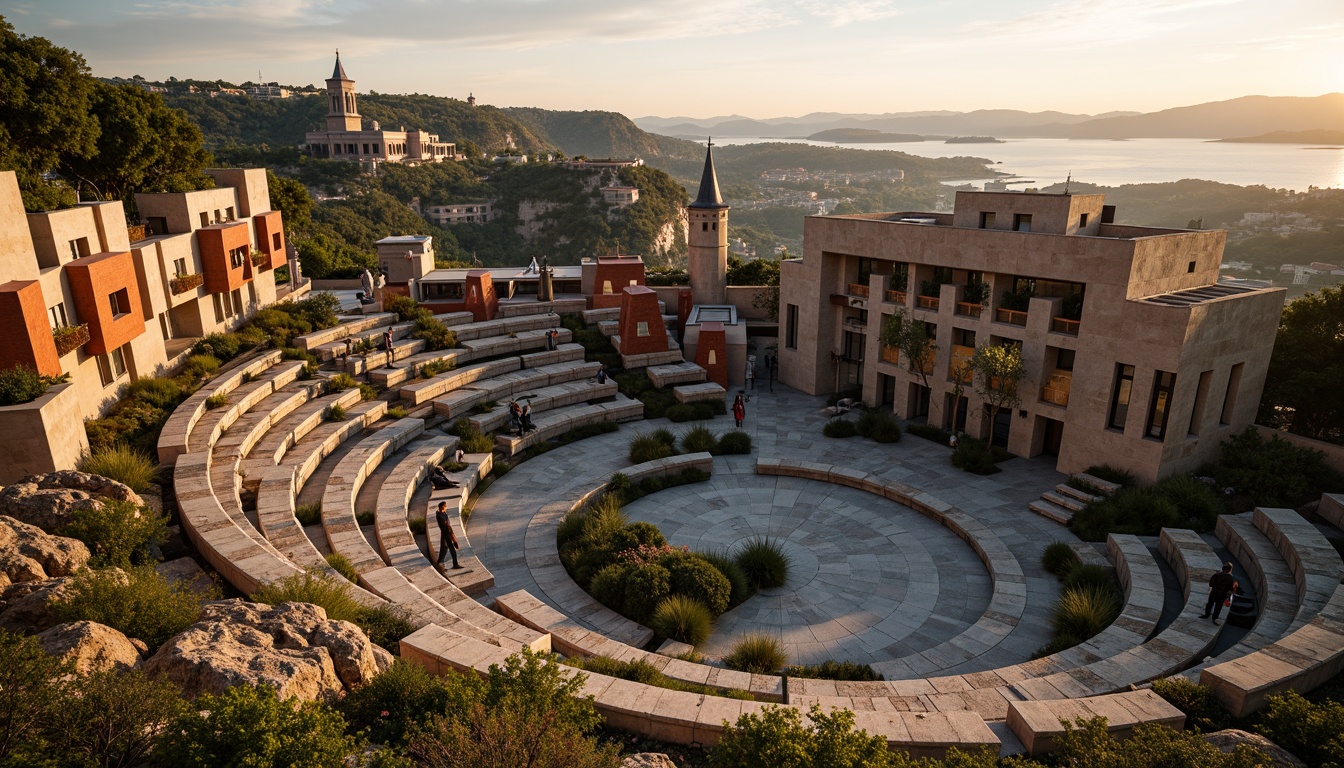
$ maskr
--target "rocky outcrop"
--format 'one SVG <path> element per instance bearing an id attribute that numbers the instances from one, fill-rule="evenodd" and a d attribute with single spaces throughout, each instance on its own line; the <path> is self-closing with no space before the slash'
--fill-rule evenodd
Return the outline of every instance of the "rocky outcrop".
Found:
<path id="1" fill-rule="evenodd" d="M 0 628 L 12 632 L 26 634 L 41 632 L 60 623 L 53 609 L 55 603 L 65 600 L 68 595 L 70 578 L 55 578 L 46 580 L 13 584 L 0 591 Z"/>
<path id="2" fill-rule="evenodd" d="M 124 500 L 143 507 L 145 501 L 126 485 L 108 478 L 74 470 L 64 470 L 29 477 L 0 491 L 0 513 L 50 532 L 58 531 L 70 522 L 75 511 L 98 507 L 103 499 Z"/>
<path id="3" fill-rule="evenodd" d="M 1203 735 L 1204 740 L 1225 753 L 1231 753 L 1239 746 L 1248 746 L 1263 753 L 1268 759 L 1266 765 L 1270 768 L 1306 768 L 1306 764 L 1295 756 L 1272 741 L 1256 734 L 1236 729 L 1228 729 Z"/>
<path id="4" fill-rule="evenodd" d="M 71 623 L 61 624 L 44 631 L 36 636 L 37 643 L 49 654 L 72 662 L 76 671 L 81 674 L 111 669 L 132 669 L 142 662 L 140 650 L 127 636 L 115 629 L 90 621 L 78 621 Z"/>
<path id="5" fill-rule="evenodd" d="M 374 645 L 357 626 L 348 622 L 328 620 L 320 607 L 305 603 L 283 603 L 274 607 L 237 600 L 230 600 L 206 605 L 200 622 L 165 643 L 143 666 L 147 673 L 167 677 L 193 697 L 203 693 L 221 694 L 228 687 L 240 684 L 267 684 L 275 688 L 282 699 L 293 695 L 305 700 L 334 698 L 370 679 L 391 664 L 391 656 Z"/>
<path id="6" fill-rule="evenodd" d="M 88 548 L 79 540 L 49 535 L 39 528 L 8 516 L 0 515 L 0 589 L 16 583 L 39 581 L 52 577 L 66 576 L 85 566 L 90 556 Z"/>
<path id="7" fill-rule="evenodd" d="M 187 588 L 196 593 L 207 597 L 216 594 L 217 585 L 192 557 L 182 557 L 167 562 L 159 563 L 156 567 L 157 572 L 172 584 L 182 584 Z"/>
<path id="8" fill-rule="evenodd" d="M 677 768 L 676 764 L 665 754 L 659 753 L 638 753 L 625 756 L 620 764 L 620 768 Z"/>

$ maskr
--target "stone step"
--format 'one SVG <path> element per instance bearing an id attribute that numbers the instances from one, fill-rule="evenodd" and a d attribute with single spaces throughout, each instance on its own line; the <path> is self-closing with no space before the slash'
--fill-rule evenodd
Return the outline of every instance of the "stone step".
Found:
<path id="1" fill-rule="evenodd" d="M 1073 516 L 1073 511 L 1044 500 L 1036 500 L 1028 503 L 1028 508 L 1032 511 L 1042 516 L 1066 526 Z"/>
<path id="2" fill-rule="evenodd" d="M 1055 486 L 1055 491 L 1061 494 L 1084 503 L 1089 503 L 1100 500 L 1105 497 L 1099 495 L 1095 495 L 1073 487 L 1064 482 Z"/>
<path id="3" fill-rule="evenodd" d="M 1119 484 L 1104 480 L 1095 476 L 1085 473 L 1077 473 L 1073 476 L 1078 479 L 1084 481 L 1093 485 L 1100 489 L 1107 494 L 1112 494 L 1119 490 L 1121 486 Z"/>
<path id="4" fill-rule="evenodd" d="M 1053 491 L 1047 491 L 1042 494 L 1041 499 L 1056 506 L 1062 507 L 1073 512 L 1081 511 L 1086 506 L 1086 502 L 1081 501 L 1074 497 Z"/>

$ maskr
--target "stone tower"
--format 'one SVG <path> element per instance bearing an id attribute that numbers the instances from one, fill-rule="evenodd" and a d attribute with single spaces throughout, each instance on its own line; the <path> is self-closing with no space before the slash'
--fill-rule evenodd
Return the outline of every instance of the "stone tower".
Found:
<path id="1" fill-rule="evenodd" d="M 327 123 L 327 130 L 332 132 L 361 130 L 361 119 L 357 109 L 354 82 L 346 76 L 337 51 L 335 66 L 332 77 L 326 81 L 329 103 L 329 111 L 326 117 Z"/>
<path id="2" fill-rule="evenodd" d="M 720 191 L 713 161 L 711 140 L 708 145 L 702 178 L 696 199 L 688 207 L 688 267 L 694 303 L 698 305 L 721 305 L 727 303 L 726 280 L 728 244 L 727 226 L 729 206 L 724 203 Z"/>

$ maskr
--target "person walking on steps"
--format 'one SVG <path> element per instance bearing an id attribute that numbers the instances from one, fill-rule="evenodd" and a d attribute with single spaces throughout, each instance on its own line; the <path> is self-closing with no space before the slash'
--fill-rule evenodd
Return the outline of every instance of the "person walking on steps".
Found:
<path id="1" fill-rule="evenodd" d="M 447 508 L 447 503 L 440 501 L 435 514 L 435 518 L 438 525 L 440 536 L 440 548 L 437 560 L 437 564 L 440 570 L 443 570 L 445 555 L 451 554 L 452 564 L 452 569 L 461 569 L 457 556 L 459 544 L 454 532 L 450 524 Z"/>
<path id="2" fill-rule="evenodd" d="M 386 351 L 389 352 L 389 363 L 391 360 L 391 353 L 393 349 L 393 333 L 390 327 L 383 333 L 384 344 Z"/>
<path id="3" fill-rule="evenodd" d="M 1232 563 L 1225 563 L 1221 571 L 1210 577 L 1209 584 L 1209 597 L 1203 613 L 1199 618 L 1211 618 L 1215 625 L 1219 623 L 1218 619 L 1222 609 L 1238 585 L 1232 574 Z"/>
<path id="4" fill-rule="evenodd" d="M 736 423 L 736 427 L 742 428 L 746 413 L 745 408 L 746 396 L 743 390 L 739 390 L 732 407 L 734 418 Z"/>
<path id="5" fill-rule="evenodd" d="M 601 385 L 606 383 L 608 377 L 605 364 L 601 364 L 596 375 L 597 384 Z"/>

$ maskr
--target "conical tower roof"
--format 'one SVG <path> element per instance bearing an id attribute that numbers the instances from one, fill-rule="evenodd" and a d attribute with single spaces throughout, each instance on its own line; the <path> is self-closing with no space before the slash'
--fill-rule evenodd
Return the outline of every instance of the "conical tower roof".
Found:
<path id="1" fill-rule="evenodd" d="M 690 204 L 689 208 L 710 209 L 729 208 L 724 202 L 720 190 L 712 155 L 712 139 L 707 146 L 705 164 L 696 200 Z"/>
<path id="2" fill-rule="evenodd" d="M 330 79 L 339 80 L 347 80 L 350 78 L 347 77 L 342 65 L 339 55 L 339 51 L 337 51 L 335 64 L 333 74 Z"/>

